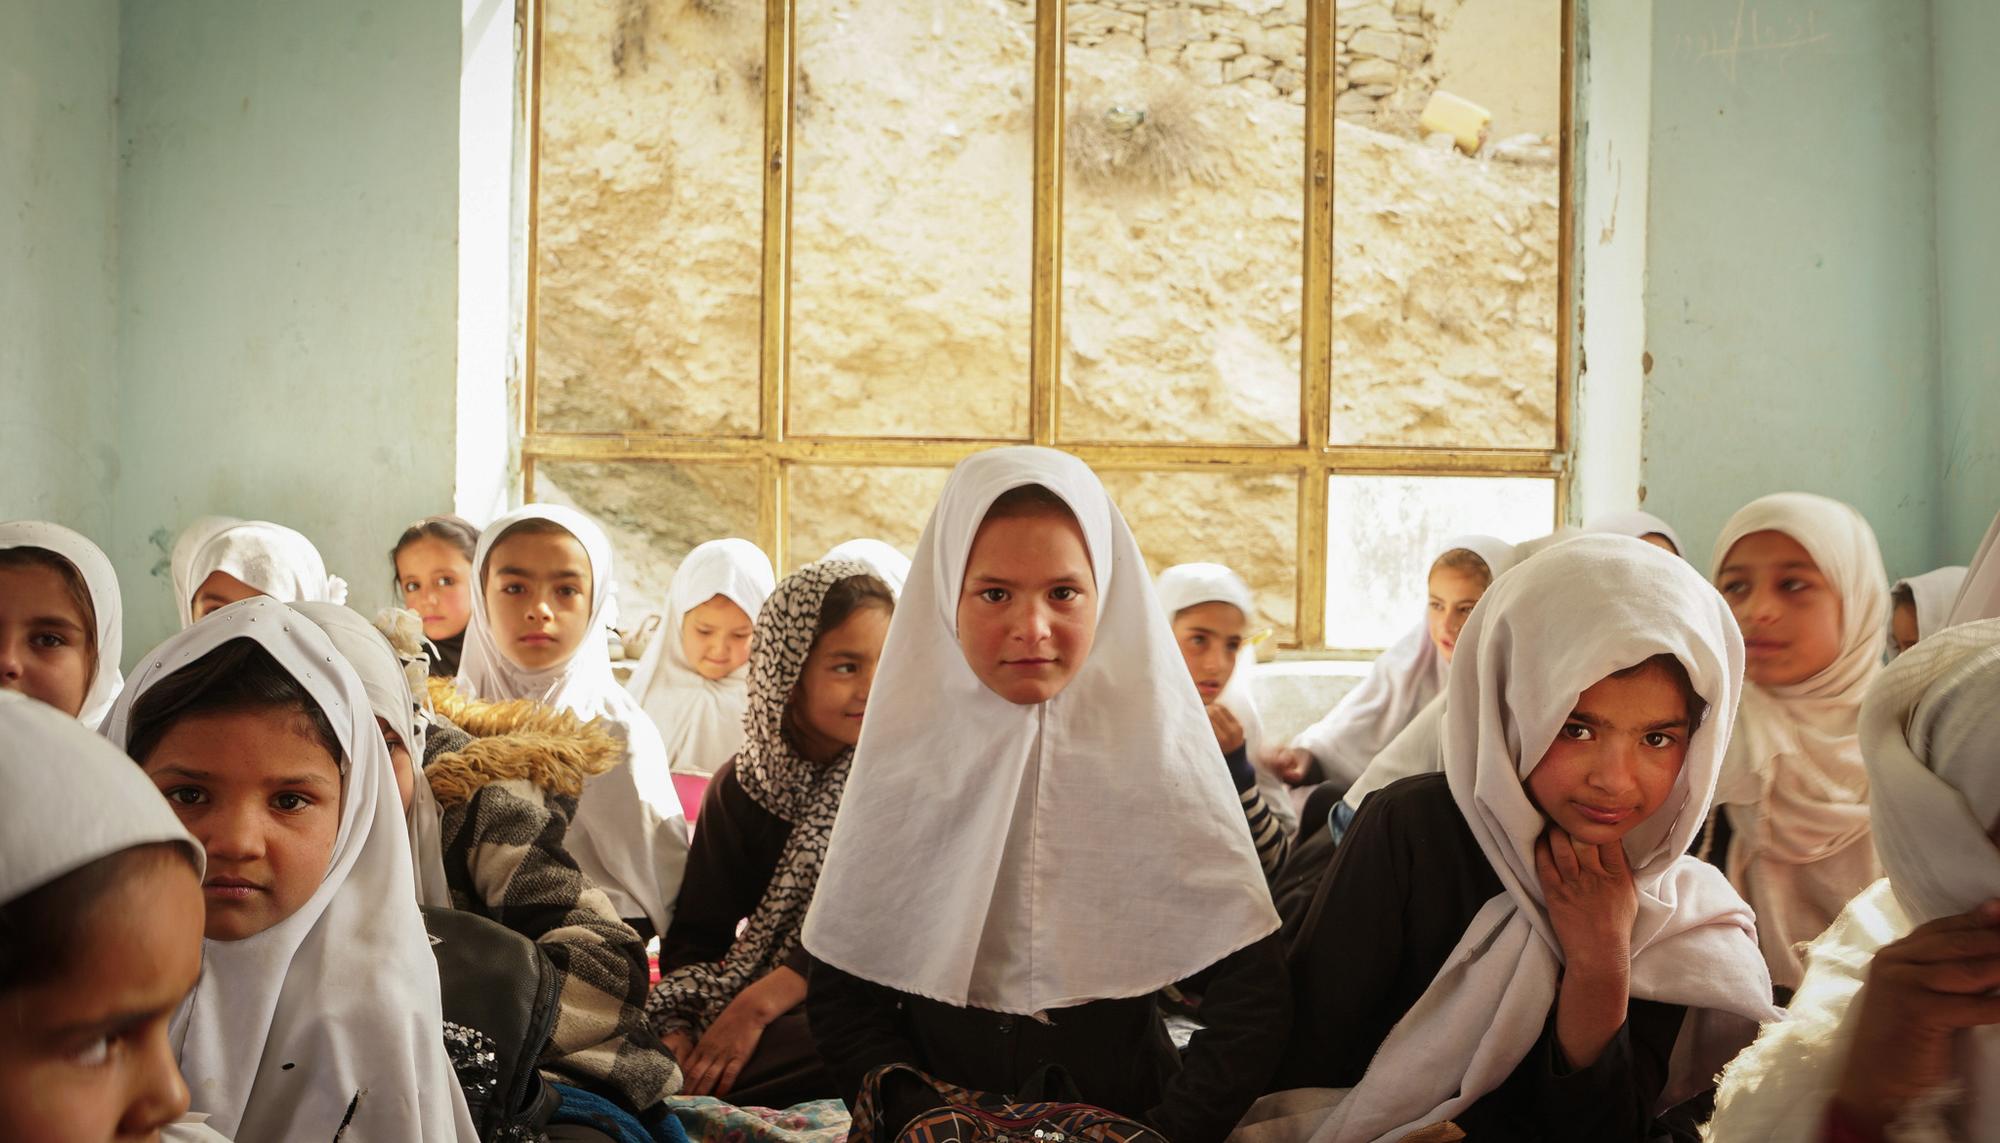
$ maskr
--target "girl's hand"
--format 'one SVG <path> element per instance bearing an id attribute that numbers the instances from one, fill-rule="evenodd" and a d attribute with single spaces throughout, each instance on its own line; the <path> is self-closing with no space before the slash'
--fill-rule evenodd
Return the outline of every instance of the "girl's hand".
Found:
<path id="1" fill-rule="evenodd" d="M 1288 784 L 1296 786 L 1303 782 L 1313 762 L 1313 757 L 1309 751 L 1298 747 L 1283 747 L 1268 751 L 1257 761 L 1262 766 L 1282 779 Z"/>
<path id="2" fill-rule="evenodd" d="M 738 1001 L 729 1004 L 711 1025 L 688 1056 L 682 1057 L 683 1095 L 726 1097 L 756 1048 L 766 1025 L 739 996 Z"/>
<path id="3" fill-rule="evenodd" d="M 1630 933 L 1637 913 L 1637 893 L 1621 842 L 1599 846 L 1583 845 L 1552 824 L 1536 842 L 1535 860 L 1545 904 L 1569 971 L 1624 970 L 1629 962 Z"/>
<path id="4" fill-rule="evenodd" d="M 1955 1076 L 1953 1040 L 1960 1029 L 2000 1024 L 2000 998 L 1989 994 L 2000 987 L 2000 899 L 1966 913 L 1930 922 L 1877 952 L 1869 968 L 1867 983 L 1856 1000 L 1861 1007 L 1835 1099 L 1860 1128 L 1879 1131 L 1887 1127 L 1910 1102 L 1950 1082 Z"/>
<path id="5" fill-rule="evenodd" d="M 1242 747 L 1245 742 L 1245 733 L 1238 719 L 1228 708 L 1219 703 L 1207 705 L 1206 710 L 1220 748 L 1225 755 Z"/>

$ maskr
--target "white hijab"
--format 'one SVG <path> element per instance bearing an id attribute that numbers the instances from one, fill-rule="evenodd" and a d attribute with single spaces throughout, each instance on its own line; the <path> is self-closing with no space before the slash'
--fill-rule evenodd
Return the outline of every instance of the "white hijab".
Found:
<path id="1" fill-rule="evenodd" d="M 776 585 L 771 564 L 761 549 L 745 539 L 707 541 L 693 549 L 677 569 L 669 590 L 666 625 L 657 633 L 629 687 L 642 696 L 645 711 L 661 734 L 673 772 L 709 776 L 742 748 L 748 696 L 748 662 L 720 680 L 709 680 L 687 661 L 682 648 L 682 627 L 688 612 L 719 595 L 741 607 L 753 624 Z"/>
<path id="2" fill-rule="evenodd" d="M 1633 510 L 1607 514 L 1586 522 L 1584 532 L 1620 535 L 1642 539 L 1648 535 L 1661 535 L 1673 544 L 1675 554 L 1684 554 L 1684 548 L 1676 531 L 1661 518 L 1641 510 Z"/>
<path id="3" fill-rule="evenodd" d="M 427 695 L 427 661 L 421 649 L 421 621 L 412 611 L 394 610 L 385 612 L 382 619 L 404 633 L 407 647 L 414 645 L 414 655 L 396 649 L 383 631 L 343 604 L 302 603 L 293 608 L 312 619 L 326 634 L 361 681 L 374 718 L 388 722 L 407 746 L 412 766 L 412 798 L 406 816 L 418 904 L 449 909 L 452 904 L 443 866 L 440 810 L 423 772 L 424 746 L 430 718 L 416 695 Z"/>
<path id="4" fill-rule="evenodd" d="M 854 539 L 842 543 L 827 552 L 821 561 L 840 560 L 854 560 L 866 565 L 889 586 L 893 595 L 900 597 L 912 565 L 910 559 L 890 544 L 877 539 Z"/>
<path id="5" fill-rule="evenodd" d="M 209 523 L 217 528 L 191 555 L 178 602 L 183 628 L 193 622 L 193 596 L 210 575 L 220 571 L 283 603 L 312 602 L 345 603 L 348 585 L 340 577 L 329 575 L 319 552 L 305 536 L 290 528 L 262 521 L 224 523 L 220 518 L 204 518 L 189 533 Z"/>
<path id="6" fill-rule="evenodd" d="M 979 453 L 956 466 L 924 531 L 903 600 L 891 623 L 871 703 L 803 936 L 808 951 L 842 970 L 890 988 L 964 1006 L 1026 1015 L 1100 999 L 1140 996 L 1187 977 L 1276 930 L 1278 923 L 1238 799 L 1131 532 L 1093 472 L 1074 456 L 1048 449 L 1015 446 Z M 1047 487 L 1075 512 L 1095 570 L 1098 628 L 1090 655 L 1060 695 L 1036 706 L 1015 705 L 989 690 L 968 666 L 955 634 L 960 587 L 975 535 L 997 497 L 1026 484 Z"/>
<path id="7" fill-rule="evenodd" d="M 81 534 L 56 524 L 37 521 L 0 522 L 0 550 L 29 547 L 47 550 L 67 560 L 80 574 L 95 614 L 96 666 L 78 719 L 94 729 L 104 720 L 123 685 L 120 663 L 122 656 L 122 600 L 115 570 L 101 549 Z"/>
<path id="8" fill-rule="evenodd" d="M 1443 736 L 1449 789 L 1504 890 L 1479 911 L 1428 989 L 1390 1033 L 1361 1079 L 1313 1139 L 1341 1143 L 1396 1140 L 1419 1127 L 1449 1119 L 1503 1083 L 1539 1039 L 1557 997 L 1563 954 L 1546 912 L 1532 850 L 1547 825 L 1524 786 L 1584 690 L 1612 673 L 1664 653 L 1680 659 L 1709 710 L 1690 741 L 1682 772 L 1660 809 L 1624 839 L 1640 901 L 1630 943 L 1630 996 L 1690 1008 L 1659 1111 L 1697 1093 L 1775 1012 L 1749 909 L 1713 867 L 1686 854 L 1703 821 L 1729 732 L 1744 663 L 1742 639 L 1724 601 L 1686 562 L 1630 538 L 1592 535 L 1569 540 L 1497 580 L 1463 629 L 1448 686 Z"/>
<path id="9" fill-rule="evenodd" d="M 1283 780 L 1256 761 L 1264 754 L 1264 732 L 1254 695 L 1255 651 L 1247 636 L 1238 656 L 1237 667 L 1216 701 L 1235 716 L 1244 730 L 1246 750 L 1268 809 L 1287 833 L 1297 833 L 1298 814 Z M 1181 611 L 1207 602 L 1222 602 L 1236 607 L 1243 614 L 1247 635 L 1258 619 L 1254 598 L 1246 583 L 1227 566 L 1213 563 L 1190 563 L 1167 568 L 1156 580 L 1156 594 L 1170 625 Z"/>
<path id="10" fill-rule="evenodd" d="M 2000 516 L 1996 516 L 1969 567 L 1965 583 L 1951 609 L 1948 625 L 1954 625 L 1982 619 L 2000 617 Z"/>
<path id="11" fill-rule="evenodd" d="M 174 1037 L 196 1109 L 222 1134 L 237 1139 L 332 1138 L 352 1107 L 350 1138 L 472 1142 L 477 1137 L 445 1050 L 437 967 L 423 922 L 410 895 L 409 849 L 391 764 L 361 682 L 318 625 L 275 599 L 256 597 L 222 608 L 147 654 L 104 727 L 105 736 L 121 748 L 127 744 L 132 707 L 151 687 L 233 639 L 251 639 L 269 653 L 309 694 L 334 728 L 342 749 L 341 818 L 329 868 L 314 894 L 295 914 L 242 941 L 205 941 L 203 977 L 174 1022 Z"/>
<path id="12" fill-rule="evenodd" d="M 192 578 L 194 559 L 204 545 L 218 534 L 245 522 L 236 517 L 216 515 L 199 517 L 178 534 L 171 552 L 170 569 L 177 610 L 181 626 L 185 627 L 193 621 L 191 608 L 192 598 L 201 581 Z"/>
<path id="13" fill-rule="evenodd" d="M 1717 581 L 1730 550 L 1745 536 L 1762 531 L 1780 531 L 1803 546 L 1843 603 L 1840 651 L 1830 666 L 1802 682 L 1783 688 L 1746 684 L 1735 738 L 1730 744 L 1716 801 L 1726 803 L 1735 834 L 1726 859 L 1729 877 L 1757 910 L 1760 937 L 1777 984 L 1796 988 L 1804 967 L 1795 947 L 1822 932 L 1852 897 L 1881 876 L 1869 839 L 1869 788 L 1856 727 L 1863 695 L 1882 670 L 1883 637 L 1888 621 L 1888 586 L 1874 532 L 1856 510 L 1844 503 L 1806 493 L 1778 493 L 1755 500 L 1728 520 L 1715 547 L 1709 578 Z"/>
<path id="14" fill-rule="evenodd" d="M 1953 605 L 1967 578 L 1968 568 L 1961 566 L 1949 566 L 1897 581 L 1891 591 L 1908 590 L 1914 606 L 1918 640 L 1937 634 L 1945 628 Z M 1898 657 L 1892 641 L 1890 648 L 1891 658 Z"/>
<path id="15" fill-rule="evenodd" d="M 687 858 L 688 832 L 659 735 L 636 701 L 616 683 L 603 630 L 605 611 L 616 592 L 612 547 L 601 527 L 583 513 L 560 505 L 534 504 L 501 516 L 483 531 L 474 557 L 473 615 L 466 631 L 457 688 L 469 697 L 498 701 L 527 699 L 573 713 L 585 721 L 599 720 L 625 744 L 622 763 L 587 780 L 565 842 L 585 875 L 608 894 L 623 917 L 647 917 L 659 934 L 666 931 Z M 525 520 L 547 520 L 567 530 L 584 548 L 592 574 L 591 611 L 580 647 L 565 662 L 540 670 L 525 669 L 504 656 L 493 638 L 484 589 L 487 558 L 509 528 Z"/>
<path id="16" fill-rule="evenodd" d="M 1291 745 L 1308 750 L 1321 764 L 1329 778 L 1350 783 L 1356 781 L 1376 758 L 1443 689 L 1448 665 L 1433 643 L 1427 620 L 1421 621 L 1378 657 L 1365 680 L 1346 695 L 1319 721 L 1296 736 Z M 1450 538 L 1437 549 L 1437 557 L 1458 549 L 1471 550 L 1486 563 L 1495 581 L 1516 563 L 1516 546 L 1487 535 L 1463 535 Z"/>

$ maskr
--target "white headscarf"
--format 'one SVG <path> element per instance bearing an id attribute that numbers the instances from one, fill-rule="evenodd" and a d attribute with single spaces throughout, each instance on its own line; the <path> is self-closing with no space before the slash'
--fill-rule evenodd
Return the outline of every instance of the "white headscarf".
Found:
<path id="1" fill-rule="evenodd" d="M 438 971 L 423 921 L 408 891 L 412 878 L 408 844 L 391 764 L 360 680 L 318 625 L 278 601 L 258 596 L 220 609 L 146 655 L 104 727 L 105 736 L 122 749 L 128 742 L 132 706 L 154 686 L 233 639 L 250 639 L 265 650 L 305 689 L 332 725 L 341 746 L 342 781 L 339 829 L 326 875 L 310 899 L 287 919 L 240 941 L 205 941 L 203 977 L 174 1023 L 174 1036 L 194 1105 L 222 1135 L 237 1139 L 332 1138 L 354 1103 L 349 1134 L 355 1139 L 454 1140 L 470 1143 L 477 1137 L 443 1043 Z"/>
<path id="2" fill-rule="evenodd" d="M 1264 796 L 1267 807 L 1287 833 L 1296 833 L 1299 817 L 1284 780 L 1256 762 L 1264 752 L 1263 727 L 1254 694 L 1255 651 L 1247 636 L 1239 653 L 1236 669 L 1216 700 L 1236 717 L 1244 732 L 1246 752 L 1254 768 L 1258 789 Z M 1181 611 L 1207 602 L 1222 602 L 1236 607 L 1243 614 L 1247 635 L 1258 619 L 1254 598 L 1247 584 L 1227 566 L 1213 563 L 1190 563 L 1167 568 L 1156 580 L 1156 593 L 1170 624 Z"/>
<path id="3" fill-rule="evenodd" d="M 759 547 L 741 538 L 705 542 L 692 550 L 676 571 L 669 589 L 666 624 L 656 635 L 629 687 L 643 697 L 644 709 L 661 734 L 673 772 L 709 776 L 742 748 L 748 696 L 748 662 L 720 680 L 709 680 L 685 659 L 681 630 L 688 612 L 719 595 L 737 604 L 754 624 L 776 584 L 770 561 Z"/>
<path id="4" fill-rule="evenodd" d="M 822 560 L 852 560 L 867 564 L 889 587 L 893 595 L 900 597 L 911 568 L 911 561 L 899 550 L 884 541 L 864 538 L 850 540 L 837 545 L 826 553 Z"/>
<path id="5" fill-rule="evenodd" d="M 388 722 L 407 746 L 412 766 L 412 798 L 406 816 L 418 904 L 450 909 L 452 904 L 443 866 L 440 810 L 423 772 L 424 744 L 430 720 L 417 694 L 427 695 L 427 661 L 421 650 L 421 620 L 411 611 L 391 610 L 383 618 L 408 634 L 413 624 L 416 650 L 412 659 L 392 646 L 384 632 L 344 605 L 304 602 L 293 607 L 319 625 L 361 681 L 374 717 Z"/>
<path id="6" fill-rule="evenodd" d="M 1676 531 L 1661 518 L 1640 510 L 1607 513 L 1588 522 L 1584 526 L 1584 532 L 1621 535 L 1642 539 L 1649 535 L 1661 535 L 1673 543 L 1675 554 L 1684 554 L 1683 545 Z"/>
<path id="7" fill-rule="evenodd" d="M 456 688 L 469 697 L 498 701 L 527 699 L 573 713 L 585 721 L 599 720 L 624 743 L 625 755 L 620 764 L 587 780 L 565 844 L 587 877 L 606 892 L 623 917 L 647 917 L 659 934 L 666 931 L 687 858 L 688 832 L 659 735 L 636 701 L 616 682 L 603 632 L 605 611 L 616 591 L 612 548 L 603 530 L 587 516 L 565 506 L 535 503 L 502 516 L 483 531 L 474 557 L 473 613 L 466 634 Z M 486 600 L 486 561 L 508 529 L 525 520 L 547 520 L 567 530 L 583 547 L 592 569 L 591 611 L 580 647 L 565 662 L 539 670 L 525 669 L 504 656 L 493 638 Z"/>
<path id="8" fill-rule="evenodd" d="M 1755 500 L 1728 520 L 1715 547 L 1709 578 L 1717 581 L 1731 548 L 1751 533 L 1776 530 L 1801 544 L 1841 599 L 1841 649 L 1829 667 L 1799 683 L 1781 688 L 1746 684 L 1735 738 L 1730 744 L 1716 801 L 1726 804 L 1735 833 L 1727 857 L 1728 876 L 1757 910 L 1758 928 L 1776 983 L 1795 989 L 1804 968 L 1795 946 L 1823 932 L 1849 900 L 1881 875 L 1869 839 L 1868 785 L 1856 726 L 1863 695 L 1882 669 L 1882 638 L 1888 622 L 1888 586 L 1874 532 L 1856 510 L 1844 503 L 1806 493 L 1778 493 Z"/>
<path id="9" fill-rule="evenodd" d="M 244 522 L 235 516 L 201 516 L 181 531 L 175 540 L 170 559 L 171 578 L 180 625 L 184 628 L 192 622 L 192 598 L 201 581 L 192 578 L 194 559 L 204 545 L 218 534 Z"/>
<path id="10" fill-rule="evenodd" d="M 1370 764 L 1443 689 L 1448 665 L 1432 641 L 1427 620 L 1421 621 L 1377 658 L 1366 679 L 1347 694 L 1319 721 L 1294 737 L 1291 745 L 1308 750 L 1321 764 L 1330 779 L 1353 783 Z M 1485 562 L 1495 580 L 1516 562 L 1515 546 L 1491 536 L 1463 535 L 1451 538 L 1438 548 L 1437 556 L 1459 549 L 1471 551 Z"/>
<path id="11" fill-rule="evenodd" d="M 221 526 L 191 555 L 185 585 L 179 604 L 183 627 L 193 623 L 193 597 L 209 576 L 219 571 L 283 603 L 310 602 L 345 603 L 348 585 L 340 577 L 328 575 L 320 553 L 304 535 L 288 527 L 263 521 L 236 522 Z M 216 518 L 205 518 L 198 526 Z"/>
<path id="12" fill-rule="evenodd" d="M 1896 581 L 1891 592 L 1907 589 L 1914 605 L 1916 629 L 1919 640 L 1935 635 L 1946 627 L 1950 611 L 1966 580 L 1968 569 L 1962 566 L 1947 566 L 1919 575 Z M 1892 641 L 1890 648 L 1891 658 L 1896 657 L 1897 653 Z"/>
<path id="13" fill-rule="evenodd" d="M 124 682 L 119 668 L 122 656 L 122 600 L 115 570 L 101 549 L 81 534 L 56 524 L 36 521 L 16 521 L 0 524 L 0 550 L 29 547 L 50 551 L 68 561 L 79 572 L 95 613 L 96 666 L 78 719 L 93 729 L 103 721 Z"/>
<path id="14" fill-rule="evenodd" d="M 1996 516 L 1970 565 L 1966 580 L 1951 610 L 1948 625 L 1954 625 L 1982 619 L 2000 617 L 2000 516 Z"/>
<path id="15" fill-rule="evenodd" d="M 1691 1009 L 1659 1109 L 1669 1108 L 1709 1083 L 1718 1068 L 1754 1038 L 1759 1021 L 1776 1016 L 1750 910 L 1713 867 L 1686 854 L 1703 821 L 1732 720 L 1744 659 L 1742 638 L 1723 599 L 1684 561 L 1626 537 L 1582 536 L 1552 549 L 1495 582 L 1461 633 L 1448 686 L 1444 729 L 1445 768 L 1453 798 L 1504 888 L 1475 917 L 1436 977 L 1376 1053 L 1366 1073 L 1313 1139 L 1344 1142 L 1398 1139 L 1417 1128 L 1451 1118 L 1503 1083 L 1542 1035 L 1559 987 L 1563 953 L 1544 906 L 1533 850 L 1547 823 L 1524 786 L 1584 690 L 1611 674 L 1662 653 L 1679 658 L 1708 707 L 1705 720 L 1690 740 L 1682 771 L 1661 807 L 1623 841 L 1639 894 L 1630 947 L 1630 996 Z"/>
<path id="16" fill-rule="evenodd" d="M 956 466 L 922 535 L 905 595 L 890 626 L 870 706 L 803 939 L 811 954 L 855 976 L 950 1004 L 1026 1015 L 1101 999 L 1144 995 L 1213 964 L 1274 931 L 1278 923 L 1238 799 L 1131 532 L 1092 471 L 1074 456 L 1048 449 L 1015 446 L 977 454 Z M 1062 693 L 1040 705 L 1015 705 L 986 688 L 967 663 L 955 636 L 958 595 L 973 541 L 992 503 L 1006 491 L 1037 484 L 1059 496 L 1077 516 L 1096 575 L 1098 627 L 1091 652 Z"/>

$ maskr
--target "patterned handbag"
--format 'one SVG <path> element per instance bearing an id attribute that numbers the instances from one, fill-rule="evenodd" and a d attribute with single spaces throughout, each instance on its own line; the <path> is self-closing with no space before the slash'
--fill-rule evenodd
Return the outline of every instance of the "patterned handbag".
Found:
<path id="1" fill-rule="evenodd" d="M 1164 1137 L 1150 1127 L 1114 1112 L 1080 1102 L 1039 1100 L 1024 1102 L 1011 1097 L 973 1091 L 946 1083 L 906 1064 L 890 1064 L 876 1069 L 867 1075 L 855 1107 L 849 1143 L 1167 1143 Z M 935 1094 L 937 1105 L 897 1129 L 884 1124 L 883 1081 L 900 1074 Z M 1029 1084 L 1030 1090 L 1055 1086 L 1044 1082 L 1046 1071 Z M 1064 1087 L 1069 1086 L 1060 1072 L 1054 1073 Z"/>

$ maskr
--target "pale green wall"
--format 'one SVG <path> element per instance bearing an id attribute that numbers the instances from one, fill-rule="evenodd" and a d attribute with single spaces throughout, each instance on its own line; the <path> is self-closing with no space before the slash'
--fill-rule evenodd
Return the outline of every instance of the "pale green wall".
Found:
<path id="1" fill-rule="evenodd" d="M 0 519 L 49 517 L 101 536 L 112 526 L 111 486 L 116 467 L 116 224 L 117 166 L 116 104 L 119 32 L 117 0 L 0 0 L 0 395 L 4 395 L 0 425 Z"/>
<path id="2" fill-rule="evenodd" d="M 124 7 L 120 131 L 125 159 L 120 198 L 120 371 L 124 392 L 118 525 L 111 549 L 127 594 L 127 646 L 140 654 L 174 625 L 163 556 L 175 530 L 201 514 L 219 512 L 273 519 L 308 533 L 366 610 L 390 601 L 386 547 L 409 519 L 452 508 L 454 468 L 459 15 L 456 4 L 405 0 L 200 0 L 169 4 L 131 0 Z"/>
<path id="3" fill-rule="evenodd" d="M 2000 70 L 1994 69 L 1991 52 L 2000 47 L 2000 4 L 1992 0 L 1932 0 L 1936 59 L 1939 259 L 1942 390 L 1938 460 L 1943 482 L 1943 534 L 1939 562 L 1965 563 L 2000 506 Z"/>
<path id="4" fill-rule="evenodd" d="M 1677 0 L 1655 4 L 1646 343 L 1654 360 L 1646 391 L 1645 505 L 1677 524 L 1702 566 L 1726 516 L 1760 493 L 1795 488 L 1836 496 L 1857 505 L 1875 526 L 1892 576 L 1926 570 L 1939 553 L 1936 391 L 1939 369 L 1930 28 L 1927 5 L 1879 0 Z M 2000 426 L 1989 403 L 1987 416 L 1969 427 L 1990 443 Z M 1968 11 L 1993 0 L 1961 0 Z"/>

